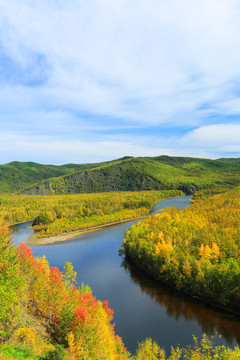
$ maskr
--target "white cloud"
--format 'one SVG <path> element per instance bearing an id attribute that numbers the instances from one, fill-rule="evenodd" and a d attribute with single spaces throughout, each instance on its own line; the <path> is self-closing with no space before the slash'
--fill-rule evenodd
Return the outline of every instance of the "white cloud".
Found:
<path id="1" fill-rule="evenodd" d="M 2 131 L 0 135 L 0 165 L 13 160 L 24 161 L 31 161 L 49 164 L 79 163 L 96 162 L 110 160 L 126 156 L 158 156 L 164 154 L 175 156 L 186 156 L 210 158 L 213 157 L 211 153 L 200 149 L 191 149 L 187 146 L 179 146 L 178 139 L 173 137 L 170 139 L 160 138 L 157 136 L 142 136 L 118 135 L 103 135 L 98 137 L 93 141 L 92 139 L 78 140 L 74 138 L 65 138 L 59 139 L 53 134 L 40 134 L 37 136 L 30 136 L 22 134 L 18 134 L 8 131 Z"/>
<path id="2" fill-rule="evenodd" d="M 216 124 L 214 125 L 204 126 L 196 129 L 190 132 L 186 135 L 181 138 L 179 142 L 179 145 L 186 149 L 188 148 L 192 151 L 200 151 L 200 149 L 211 155 L 206 157 L 214 158 L 227 157 L 240 157 L 240 124 Z"/>
<path id="3" fill-rule="evenodd" d="M 90 140 L 90 148 L 97 141 L 96 132 L 98 127 L 104 128 L 105 120 L 113 119 L 111 126 L 116 129 L 129 126 L 151 126 L 164 125 L 200 128 L 180 140 L 176 138 L 173 151 L 169 140 L 164 147 L 152 146 L 150 141 L 142 150 L 153 153 L 162 150 L 180 153 L 184 151 L 181 147 L 187 140 L 186 149 L 189 153 L 206 153 L 215 154 L 213 147 L 203 140 L 204 136 L 213 144 L 218 144 L 217 140 L 211 140 L 207 126 L 213 124 L 218 116 L 240 115 L 238 82 L 240 78 L 240 50 L 239 46 L 240 30 L 240 5 L 238 0 L 147 0 L 132 1 L 122 0 L 69 0 L 42 0 L 41 2 L 29 0 L 0 0 L 0 52 L 11 59 L 20 72 L 30 73 L 33 81 L 43 72 L 42 82 L 36 86 L 26 85 L 16 78 L 16 84 L 8 83 L 1 86 L 0 97 L 0 124 L 5 130 L 19 122 L 25 123 L 22 132 L 29 130 L 33 136 L 50 131 L 56 131 L 55 140 L 61 144 L 63 137 L 72 135 L 74 140 L 83 143 Z M 141 153 L 142 140 L 139 144 L 128 142 L 129 153 Z M 119 141 L 115 146 L 116 154 L 122 153 L 127 143 Z M 239 143 L 238 139 L 233 143 L 229 135 L 224 141 L 224 145 L 236 147 Z M 222 127 L 215 128 L 215 132 L 219 131 L 218 139 L 221 138 Z M 195 148 L 196 144 L 205 145 L 207 149 Z"/>
<path id="4" fill-rule="evenodd" d="M 194 111 L 205 99 L 204 92 L 214 89 L 218 94 L 218 86 L 227 83 L 239 75 L 240 50 L 238 45 L 240 32 L 239 19 L 239 2 L 234 0 L 190 1 L 171 0 L 167 2 L 154 0 L 129 3 L 123 0 L 109 1 L 100 0 L 62 2 L 48 1 L 34 2 L 30 1 L 2 0 L 0 5 L 1 13 L 1 41 L 5 52 L 27 67 L 35 53 L 43 54 L 52 70 L 49 80 L 50 90 L 60 98 L 69 93 L 70 100 L 89 111 L 100 113 L 121 114 L 121 109 L 127 99 L 136 98 L 141 104 L 140 109 L 136 106 L 135 117 L 139 120 L 138 112 L 144 109 L 149 113 L 148 121 L 151 121 L 153 114 L 157 113 L 160 123 L 163 116 L 167 121 L 174 113 L 179 111 L 179 101 L 184 112 Z M 122 112 L 127 116 L 128 110 L 126 105 Z M 134 114 L 130 111 L 130 116 L 134 119 Z M 223 95 L 221 88 L 219 98 Z M 158 121 L 153 115 L 153 121 Z"/>
<path id="5" fill-rule="evenodd" d="M 190 133 L 183 137 L 182 141 L 191 145 L 199 146 L 200 145 L 210 147 L 208 148 L 219 146 L 224 146 L 229 145 L 231 146 L 236 145 L 240 145 L 240 124 L 217 124 L 201 127 L 190 132 Z"/>

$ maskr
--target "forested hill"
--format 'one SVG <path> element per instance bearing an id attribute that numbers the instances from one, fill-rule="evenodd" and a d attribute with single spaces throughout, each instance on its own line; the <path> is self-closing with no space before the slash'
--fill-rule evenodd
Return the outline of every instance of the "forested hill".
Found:
<path id="1" fill-rule="evenodd" d="M 41 194 L 39 195 L 90 192 L 121 191 L 135 191 L 157 189 L 178 189 L 188 193 L 205 188 L 215 188 L 221 186 L 232 186 L 240 184 L 240 162 L 236 159 L 232 160 L 215 160 L 181 157 L 158 156 L 160 157 L 140 157 L 136 158 L 130 157 L 119 159 L 106 163 L 76 165 L 72 164 L 59 166 L 32 164 L 34 163 L 17 163 L 22 171 L 20 175 L 16 177 L 14 172 L 11 176 L 2 176 L 4 166 L 14 168 L 15 171 L 18 166 L 9 164 L 0 167 L 0 193 L 13 192 L 27 194 Z M 25 171 L 21 166 L 27 166 L 28 171 Z M 35 176 L 31 176 L 33 171 Z"/>
<path id="2" fill-rule="evenodd" d="M 223 158 L 219 159 L 219 160 L 229 163 L 231 163 L 236 165 L 236 164 L 240 165 L 240 158 Z"/>
<path id="3" fill-rule="evenodd" d="M 0 194 L 14 193 L 23 191 L 25 188 L 44 180 L 62 176 L 84 170 L 94 168 L 100 165 L 99 163 L 93 164 L 69 164 L 57 166 L 55 165 L 46 165 L 40 164 L 33 162 L 22 162 L 14 161 L 4 165 L 0 165 Z M 100 163 L 104 165 L 111 163 L 112 161 Z"/>

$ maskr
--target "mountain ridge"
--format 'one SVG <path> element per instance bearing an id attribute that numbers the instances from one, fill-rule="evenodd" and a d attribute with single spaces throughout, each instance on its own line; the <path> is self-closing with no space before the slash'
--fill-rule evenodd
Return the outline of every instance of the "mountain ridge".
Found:
<path id="1" fill-rule="evenodd" d="M 215 159 L 217 160 L 187 157 L 177 157 L 162 155 L 155 157 L 132 157 L 128 156 L 118 159 L 105 162 L 82 164 L 50 165 L 44 165 L 32 162 L 20 163 L 22 162 L 13 162 L 0 166 L 0 193 L 13 193 L 35 195 L 65 194 L 69 193 L 119 191 L 152 190 L 164 190 L 177 189 L 189 193 L 205 188 L 211 188 L 223 186 L 233 186 L 240 183 L 240 159 Z"/>

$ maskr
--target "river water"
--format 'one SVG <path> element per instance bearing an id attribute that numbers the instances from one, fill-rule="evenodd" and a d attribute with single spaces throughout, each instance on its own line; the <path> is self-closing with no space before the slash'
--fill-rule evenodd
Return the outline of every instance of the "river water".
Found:
<path id="1" fill-rule="evenodd" d="M 96 298 L 102 300 L 109 300 L 110 307 L 114 309 L 114 320 L 116 333 L 122 337 L 125 345 L 134 353 L 138 343 L 148 337 L 155 340 L 169 353 L 171 346 L 185 346 L 193 343 L 193 334 L 200 338 L 203 333 L 214 335 L 216 331 L 223 336 L 217 342 L 231 347 L 240 344 L 240 318 L 220 311 L 205 305 L 187 296 L 175 291 L 155 280 L 126 260 L 124 256 L 120 256 L 118 251 L 122 244 L 124 233 L 132 224 L 139 220 L 116 225 L 83 235 L 68 241 L 46 246 L 31 246 L 35 256 L 41 256 L 45 255 L 49 262 L 50 266 L 56 266 L 62 271 L 66 261 L 71 262 L 78 274 L 77 279 L 80 286 L 82 282 L 89 284 Z M 186 207 L 190 205 L 191 195 L 160 201 L 152 213 L 156 213 L 161 209 L 171 206 Z M 15 243 L 25 242 L 34 231 L 28 227 L 31 223 L 12 226 Z"/>

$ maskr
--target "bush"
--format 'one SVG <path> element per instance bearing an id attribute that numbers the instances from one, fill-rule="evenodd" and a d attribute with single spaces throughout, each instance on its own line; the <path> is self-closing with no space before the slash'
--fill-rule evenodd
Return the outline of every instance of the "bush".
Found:
<path id="1" fill-rule="evenodd" d="M 57 344 L 54 350 L 50 350 L 44 357 L 40 357 L 40 359 L 38 360 L 63 360 L 64 358 L 65 352 L 63 346 Z"/>
<path id="2" fill-rule="evenodd" d="M 33 221 L 33 226 L 38 225 L 45 225 L 51 223 L 53 220 L 51 215 L 46 212 L 43 212 L 36 216 L 36 217 Z"/>

